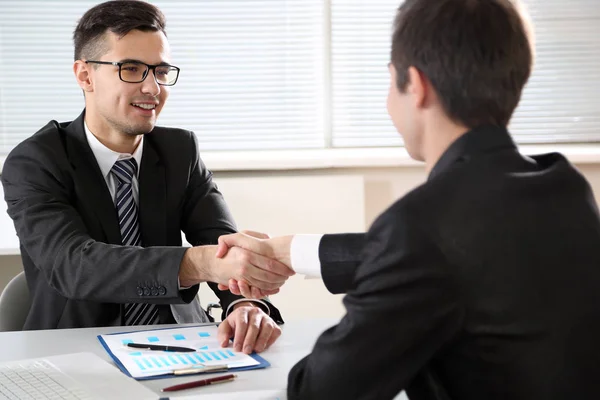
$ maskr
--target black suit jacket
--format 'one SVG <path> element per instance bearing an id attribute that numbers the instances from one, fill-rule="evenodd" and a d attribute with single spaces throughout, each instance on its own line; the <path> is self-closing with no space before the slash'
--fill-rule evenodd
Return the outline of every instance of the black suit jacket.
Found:
<path id="1" fill-rule="evenodd" d="M 405 388 L 411 400 L 447 399 L 462 400 L 600 400 L 600 220 L 593 195 L 587 181 L 558 153 L 529 158 L 520 155 L 505 129 L 487 126 L 467 133 L 452 144 L 433 169 L 427 182 L 396 202 L 377 219 L 366 235 L 326 235 L 319 246 L 325 284 L 334 291 L 348 293 L 344 300 L 347 313 L 340 323 L 321 334 L 312 353 L 293 368 L 289 376 L 289 399 L 390 399 Z"/>
<path id="2" fill-rule="evenodd" d="M 235 232 L 236 228 L 222 196 L 199 157 L 195 135 L 190 131 L 158 127 L 145 136 L 143 152 L 139 173 L 139 220 L 143 247 L 121 246 L 121 238 L 116 209 L 107 186 L 85 136 L 82 113 L 75 121 L 66 124 L 53 121 L 12 150 L 4 165 L 2 179 L 9 215 L 13 219 L 20 242 L 21 254 L 31 296 L 32 305 L 24 329 L 67 328 L 122 325 L 122 304 L 132 302 L 159 303 L 161 322 L 175 322 L 168 304 L 189 303 L 198 293 L 198 284 L 186 290 L 178 290 L 179 266 L 186 248 L 182 248 L 181 231 L 192 245 L 215 244 L 220 235 Z M 225 309 L 237 296 L 217 290 L 215 284 L 210 284 Z M 270 313 L 276 321 L 282 321 L 278 312 L 273 306 Z"/>

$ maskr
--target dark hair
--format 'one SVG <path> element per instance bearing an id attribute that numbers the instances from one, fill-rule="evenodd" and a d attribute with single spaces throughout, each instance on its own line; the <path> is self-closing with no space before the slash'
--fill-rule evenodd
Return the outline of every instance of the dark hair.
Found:
<path id="1" fill-rule="evenodd" d="M 530 35 L 528 21 L 518 4 L 518 0 L 406 0 L 399 8 L 394 25 L 392 40 L 391 60 L 397 72 L 397 85 L 401 93 L 405 91 L 408 80 L 408 69 L 411 65 L 426 76 L 434 88 L 447 115 L 453 120 L 470 128 L 486 124 L 506 126 L 519 102 L 523 88 L 529 78 L 533 62 L 533 39 Z"/>
<path id="2" fill-rule="evenodd" d="M 98 58 L 107 51 L 104 35 L 109 31 L 121 37 L 133 30 L 150 31 L 162 31 L 166 36 L 166 19 L 162 12 L 156 7 L 143 1 L 135 0 L 116 0 L 105 2 L 97 5 L 86 12 L 79 21 L 73 35 L 74 47 L 74 60 Z"/>

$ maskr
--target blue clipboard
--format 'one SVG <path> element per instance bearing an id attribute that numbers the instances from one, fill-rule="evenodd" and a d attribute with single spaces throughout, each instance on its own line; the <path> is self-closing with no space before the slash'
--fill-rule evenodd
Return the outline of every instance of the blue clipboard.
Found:
<path id="1" fill-rule="evenodd" d="M 118 358 L 110 349 L 102 337 L 102 335 L 96 335 L 105 350 L 111 357 L 120 370 L 127 376 L 137 380 L 146 380 L 170 378 L 177 377 L 177 375 L 171 374 L 156 375 L 152 376 L 134 378 L 128 371 Z M 260 363 L 252 366 L 228 368 L 228 371 L 241 371 L 265 368 L 271 365 L 267 360 L 255 353 L 248 355 Z M 171 327 L 167 328 L 163 328 L 133 331 L 136 332 L 143 332 L 179 329 L 179 327 Z M 122 332 L 105 334 L 105 336 L 132 334 L 132 330 L 128 332 Z M 204 375 L 214 373 L 219 373 L 219 371 L 213 372 L 209 371 L 203 372 L 198 373 Z M 199 327 L 205 327 L 206 325 L 196 325 Z M 191 328 L 195 325 L 190 326 L 185 326 Z M 189 374 L 184 376 L 190 376 Z"/>

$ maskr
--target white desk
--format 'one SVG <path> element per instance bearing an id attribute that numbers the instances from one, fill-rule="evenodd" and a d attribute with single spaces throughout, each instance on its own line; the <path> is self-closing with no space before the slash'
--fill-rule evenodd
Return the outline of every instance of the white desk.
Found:
<path id="1" fill-rule="evenodd" d="M 221 393 L 250 390 L 259 390 L 282 389 L 287 386 L 287 376 L 290 369 L 295 363 L 310 352 L 316 339 L 325 329 L 338 322 L 334 319 L 310 319 L 289 322 L 282 326 L 283 334 L 271 348 L 260 354 L 271 363 L 271 367 L 258 370 L 235 372 L 239 376 L 234 382 L 221 385 L 216 385 L 169 393 L 169 398 L 176 398 L 182 396 L 196 395 L 202 393 Z M 0 333 L 0 361 L 7 361 L 86 351 L 95 353 L 112 364 L 112 360 L 104 350 L 97 339 L 97 335 L 114 332 L 119 332 L 136 329 L 136 327 L 112 327 L 108 328 L 93 328 L 14 332 L 8 332 Z M 157 393 L 158 399 L 161 388 L 175 384 L 200 379 L 198 375 L 174 378 L 139 381 Z"/>

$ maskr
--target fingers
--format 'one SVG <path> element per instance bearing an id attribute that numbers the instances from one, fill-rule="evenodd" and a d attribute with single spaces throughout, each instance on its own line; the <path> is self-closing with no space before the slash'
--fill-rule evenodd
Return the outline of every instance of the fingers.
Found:
<path id="1" fill-rule="evenodd" d="M 265 349 L 267 349 L 281 336 L 282 332 L 281 328 L 272 320 L 271 321 L 273 328 L 273 330 L 269 338 L 265 347 Z"/>
<path id="2" fill-rule="evenodd" d="M 266 319 L 264 319 L 261 328 L 260 332 L 258 336 L 254 347 L 256 352 L 261 352 L 265 350 L 274 330 L 273 326 L 268 323 Z"/>
<path id="3" fill-rule="evenodd" d="M 234 350 L 243 352 L 249 354 L 254 351 L 261 352 L 270 347 L 277 339 L 281 334 L 281 330 L 274 321 L 259 308 L 250 306 L 237 308 L 226 320 L 225 327 L 223 328 L 223 338 L 226 336 L 226 331 L 230 333 L 229 329 L 235 328 L 234 345 Z M 225 339 L 221 340 L 221 336 L 218 336 L 222 345 L 226 346 Z M 221 325 L 218 332 L 221 334 Z"/>
<path id="4" fill-rule="evenodd" d="M 258 298 L 253 296 L 250 286 L 243 280 L 242 280 L 238 282 L 238 287 L 241 294 L 243 296 L 247 298 Z"/>
<path id="5" fill-rule="evenodd" d="M 248 313 L 245 307 L 241 307 L 233 312 L 227 319 L 231 317 L 235 322 L 235 331 L 234 338 L 233 342 L 234 350 L 240 352 L 243 348 L 244 342 L 248 328 Z"/>
<path id="6" fill-rule="evenodd" d="M 254 350 L 257 338 L 261 330 L 262 320 L 263 319 L 261 313 L 257 312 L 258 310 L 255 312 L 249 312 L 249 319 L 248 328 L 243 343 L 243 353 L 250 354 Z"/>
<path id="7" fill-rule="evenodd" d="M 247 260 L 250 264 L 255 266 L 261 270 L 261 274 L 256 276 L 256 278 L 261 280 L 270 281 L 269 276 L 274 274 L 285 278 L 284 280 L 291 276 L 292 276 L 296 273 L 284 264 L 271 258 L 255 253 L 246 253 Z M 268 274 L 262 272 L 268 272 Z"/>
<path id="8" fill-rule="evenodd" d="M 249 230 L 243 230 L 242 233 L 259 239 L 268 239 L 271 237 L 267 234 Z"/>
<path id="9" fill-rule="evenodd" d="M 230 279 L 228 284 L 229 286 L 218 284 L 218 290 L 228 290 L 232 293 L 236 295 L 241 295 L 247 298 L 256 299 L 260 299 L 279 293 L 280 289 L 268 290 L 262 290 L 251 286 L 243 280 L 239 282 L 234 279 Z"/>
<path id="10" fill-rule="evenodd" d="M 242 295 L 242 294 L 238 285 L 238 282 L 234 279 L 230 279 L 229 282 L 229 290 L 234 294 L 238 295 Z"/>
<path id="11" fill-rule="evenodd" d="M 218 333 L 217 337 L 221 347 L 228 347 L 230 339 L 233 335 L 234 331 L 234 326 L 231 325 L 231 323 L 235 323 L 235 320 L 230 321 L 229 319 L 225 319 L 218 327 Z"/>
<path id="12" fill-rule="evenodd" d="M 252 298 L 259 299 L 263 297 L 264 297 L 261 290 L 255 287 L 252 287 L 251 290 Z"/>

